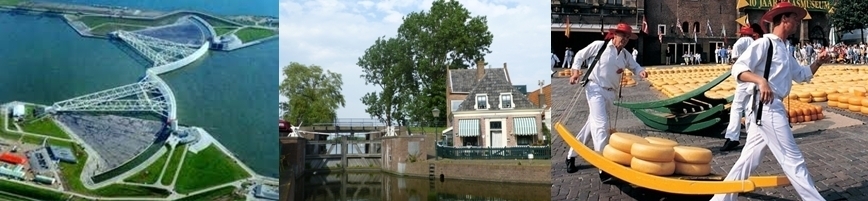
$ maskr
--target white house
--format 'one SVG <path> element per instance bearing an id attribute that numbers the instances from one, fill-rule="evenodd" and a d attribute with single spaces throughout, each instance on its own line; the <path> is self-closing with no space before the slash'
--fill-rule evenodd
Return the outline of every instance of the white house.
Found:
<path id="1" fill-rule="evenodd" d="M 23 118 L 26 114 L 26 108 L 24 104 L 15 104 L 12 109 L 12 113 L 13 117 L 18 119 L 19 120 Z"/>
<path id="2" fill-rule="evenodd" d="M 494 68 L 484 69 L 479 63 L 477 69 L 455 70 L 449 70 L 447 90 L 448 94 L 451 129 L 447 129 L 447 132 L 452 132 L 451 139 L 455 147 L 469 146 L 490 147 L 508 147 L 533 145 L 535 141 L 542 140 L 543 135 L 541 131 L 543 109 L 531 102 L 527 96 L 517 90 L 512 84 L 505 63 L 503 68 Z"/>

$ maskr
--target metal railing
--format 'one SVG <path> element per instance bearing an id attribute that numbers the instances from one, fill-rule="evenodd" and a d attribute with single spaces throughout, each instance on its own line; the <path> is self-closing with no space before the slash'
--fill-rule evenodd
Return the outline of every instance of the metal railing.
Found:
<path id="1" fill-rule="evenodd" d="M 498 148 L 476 147 L 453 147 L 436 145 L 436 153 L 438 157 L 452 159 L 528 159 L 529 154 L 533 154 L 533 159 L 551 159 L 551 146 L 522 146 Z"/>

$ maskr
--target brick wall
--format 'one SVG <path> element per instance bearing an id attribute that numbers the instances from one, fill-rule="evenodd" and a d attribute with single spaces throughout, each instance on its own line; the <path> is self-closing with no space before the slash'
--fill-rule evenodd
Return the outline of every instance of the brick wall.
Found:
<path id="1" fill-rule="evenodd" d="M 744 10 L 740 12 L 736 8 L 736 1 L 679 0 L 663 0 L 659 1 L 645 1 L 645 10 L 650 34 L 644 38 L 644 46 L 639 53 L 643 54 L 647 57 L 640 58 L 644 65 L 665 64 L 665 48 L 667 43 L 675 43 L 678 47 L 676 57 L 680 60 L 680 55 L 684 53 L 681 44 L 686 43 L 695 43 L 693 32 L 695 23 L 699 23 L 699 31 L 696 35 L 698 40 L 697 50 L 702 56 L 703 62 L 714 61 L 713 53 L 715 47 L 714 43 L 721 42 L 726 42 L 725 46 L 731 46 L 737 39 L 737 32 L 740 26 L 735 20 L 743 15 L 748 14 L 750 23 L 758 23 L 765 10 Z M 827 35 L 829 30 L 827 14 L 820 12 L 810 12 L 812 19 L 807 21 L 806 26 L 802 26 L 802 31 L 794 35 L 796 41 L 804 41 L 811 38 L 812 29 L 817 26 Z M 662 45 L 657 36 L 659 24 L 665 25 L 665 34 Z M 682 35 L 675 23 L 679 20 L 678 24 L 688 23 L 687 31 Z M 725 25 L 728 39 L 724 40 L 721 31 Z M 709 35 L 707 26 L 710 20 L 713 35 Z M 812 38 L 822 40 L 827 37 L 814 34 Z M 819 33 L 818 30 L 812 33 Z"/>
<path id="2" fill-rule="evenodd" d="M 427 176 L 427 148 L 426 143 L 434 143 L 422 136 L 395 136 L 393 137 L 383 137 L 382 140 L 383 160 L 382 169 L 387 172 L 402 175 L 423 176 Z M 417 152 L 412 154 L 409 152 L 410 146 L 415 146 Z M 414 161 L 410 159 L 415 159 L 415 163 Z"/>
<path id="3" fill-rule="evenodd" d="M 685 52 L 681 49 L 680 43 L 694 43 L 694 24 L 699 23 L 697 35 L 698 42 L 697 51 L 701 53 L 703 62 L 713 61 L 714 46 L 709 43 L 726 41 L 722 37 L 722 27 L 726 27 L 728 44 L 733 44 L 737 38 L 735 34 L 738 29 L 738 25 L 735 21 L 739 16 L 735 7 L 736 1 L 678 0 L 663 0 L 659 1 L 645 1 L 645 11 L 649 28 L 649 35 L 645 38 L 641 53 L 645 55 L 642 59 L 643 65 L 650 65 L 665 64 L 666 43 L 678 43 L 677 58 Z M 658 38 L 658 28 L 661 24 L 665 26 L 665 34 L 662 44 Z M 677 28 L 676 23 L 683 24 L 685 21 L 689 25 L 683 35 Z M 712 29 L 713 36 L 709 35 L 708 28 L 709 21 Z"/>
<path id="4" fill-rule="evenodd" d="M 441 173 L 446 180 L 453 179 L 487 181 L 504 182 L 527 183 L 540 183 L 551 184 L 551 166 L 524 166 L 518 165 L 521 161 L 517 160 L 515 165 L 503 165 L 475 164 L 463 163 L 459 164 L 434 162 L 435 166 L 435 177 L 439 178 Z"/>

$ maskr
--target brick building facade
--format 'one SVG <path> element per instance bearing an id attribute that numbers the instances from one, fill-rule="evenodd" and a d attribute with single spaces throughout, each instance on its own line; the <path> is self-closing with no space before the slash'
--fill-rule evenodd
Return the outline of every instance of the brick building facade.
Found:
<path id="1" fill-rule="evenodd" d="M 717 46 L 730 47 L 737 39 L 737 31 L 741 26 L 738 20 L 747 18 L 751 24 L 759 23 L 761 17 L 770 7 L 774 6 L 777 0 L 720 0 L 716 1 L 700 0 L 662 0 L 650 1 L 638 0 L 632 1 L 622 0 L 554 0 L 552 4 L 552 48 L 554 53 L 563 59 L 565 47 L 573 47 L 574 53 L 592 41 L 602 39 L 600 24 L 607 28 L 619 22 L 623 22 L 634 25 L 634 32 L 639 34 L 639 39 L 627 45 L 626 49 L 639 48 L 638 62 L 643 65 L 658 65 L 666 63 L 666 53 L 667 47 L 672 54 L 669 61 L 674 64 L 683 62 L 682 56 L 686 51 L 700 53 L 703 63 L 714 62 L 714 51 Z M 789 0 L 796 5 L 807 8 L 810 17 L 802 22 L 801 31 L 791 36 L 793 44 L 808 42 L 827 44 L 830 27 L 827 13 L 831 7 L 828 2 L 807 0 Z M 570 20 L 572 35 L 579 36 L 567 38 L 564 35 L 566 18 Z M 642 33 L 643 15 L 648 26 L 647 33 Z M 726 37 L 722 36 L 725 30 Z"/>

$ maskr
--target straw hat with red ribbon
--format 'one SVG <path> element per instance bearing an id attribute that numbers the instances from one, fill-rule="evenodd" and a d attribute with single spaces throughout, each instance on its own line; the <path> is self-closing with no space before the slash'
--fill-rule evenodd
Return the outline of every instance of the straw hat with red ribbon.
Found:
<path id="1" fill-rule="evenodd" d="M 749 26 L 744 26 L 740 29 L 739 34 L 742 36 L 752 36 L 754 33 L 753 29 Z"/>
<path id="2" fill-rule="evenodd" d="M 631 26 L 627 24 L 622 22 L 617 25 L 616 28 L 609 29 L 609 33 L 606 35 L 606 39 L 609 39 L 614 38 L 614 34 L 617 33 L 622 33 L 626 35 L 627 35 L 630 40 L 634 40 L 638 38 L 638 35 L 632 32 L 632 28 Z"/>

